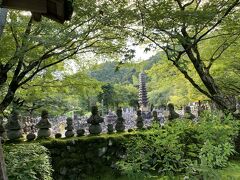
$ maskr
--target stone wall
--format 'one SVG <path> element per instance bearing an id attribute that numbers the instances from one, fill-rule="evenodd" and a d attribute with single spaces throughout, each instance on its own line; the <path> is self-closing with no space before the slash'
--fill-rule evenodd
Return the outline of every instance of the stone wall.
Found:
<path id="1" fill-rule="evenodd" d="M 107 134 L 99 136 L 88 136 L 76 138 L 64 139 L 59 139 L 44 141 L 40 143 L 49 149 L 53 168 L 54 169 L 53 178 L 59 180 L 83 180 L 90 176 L 95 177 L 95 178 L 104 173 L 110 173 L 117 176 L 119 172 L 118 172 L 116 167 L 115 162 L 124 155 L 124 142 L 132 135 L 125 133 L 120 134 L 115 134 L 109 135 Z"/>

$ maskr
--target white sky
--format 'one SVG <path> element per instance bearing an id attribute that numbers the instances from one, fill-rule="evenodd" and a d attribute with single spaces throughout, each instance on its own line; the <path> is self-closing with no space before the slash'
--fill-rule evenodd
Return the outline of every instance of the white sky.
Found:
<path id="1" fill-rule="evenodd" d="M 155 54 L 156 54 L 156 51 L 152 50 L 147 52 L 144 52 L 144 50 L 145 48 L 141 46 L 138 46 L 134 47 L 134 48 L 136 52 L 135 51 L 135 56 L 133 60 L 136 61 L 146 60 Z"/>

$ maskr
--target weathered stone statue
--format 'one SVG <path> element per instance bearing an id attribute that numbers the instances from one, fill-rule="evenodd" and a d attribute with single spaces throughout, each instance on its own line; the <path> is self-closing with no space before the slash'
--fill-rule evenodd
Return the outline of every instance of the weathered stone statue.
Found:
<path id="1" fill-rule="evenodd" d="M 196 116 L 191 113 L 191 109 L 190 106 L 186 106 L 184 109 L 185 113 L 184 111 L 184 118 L 187 119 L 191 119 L 192 120 L 196 118 Z"/>
<path id="2" fill-rule="evenodd" d="M 117 119 L 115 128 L 117 132 L 124 132 L 125 128 L 124 121 L 125 123 L 125 121 L 122 116 L 122 110 L 123 109 L 119 108 L 117 110 Z"/>
<path id="3" fill-rule="evenodd" d="M 73 126 L 73 122 L 72 118 L 69 117 L 66 119 L 67 123 L 67 127 L 64 128 L 68 131 L 65 132 L 65 136 L 68 138 L 69 137 L 73 137 L 74 135 L 73 128 L 74 130 Z"/>
<path id="4" fill-rule="evenodd" d="M 143 124 L 144 119 L 142 118 L 142 114 L 141 110 L 138 110 L 137 113 L 136 125 L 138 129 L 143 129 L 144 123 Z"/>
<path id="5" fill-rule="evenodd" d="M 108 124 L 107 126 L 107 130 L 109 134 L 113 133 L 114 130 L 113 125 L 114 124 Z"/>
<path id="6" fill-rule="evenodd" d="M 14 140 L 18 139 L 22 137 L 22 128 L 19 122 L 19 114 L 17 110 L 15 109 L 13 109 L 11 113 L 9 120 L 8 118 L 8 123 L 6 125 L 7 132 L 7 136 L 9 140 Z"/>
<path id="7" fill-rule="evenodd" d="M 48 112 L 47 110 L 43 110 L 41 115 L 41 119 L 36 126 L 36 128 L 40 129 L 38 131 L 38 138 L 43 138 L 50 137 L 51 133 L 50 127 L 51 129 L 51 124 L 48 119 Z"/>
<path id="8" fill-rule="evenodd" d="M 86 121 L 90 124 L 91 124 L 89 128 L 89 133 L 95 135 L 99 134 L 103 131 L 102 130 L 100 123 L 101 123 L 105 120 L 103 118 L 98 115 L 98 110 L 97 106 L 93 106 L 92 108 L 92 112 L 91 110 L 92 114 L 91 117 Z"/>
<path id="9" fill-rule="evenodd" d="M 175 112 L 174 107 L 174 106 L 171 102 L 169 105 L 168 103 L 168 107 L 169 113 L 168 120 L 172 121 L 173 120 L 178 118 L 181 116 L 179 114 Z"/>

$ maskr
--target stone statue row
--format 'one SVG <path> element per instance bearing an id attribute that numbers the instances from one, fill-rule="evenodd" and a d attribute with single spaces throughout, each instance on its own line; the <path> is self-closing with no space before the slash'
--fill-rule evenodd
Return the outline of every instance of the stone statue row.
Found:
<path id="1" fill-rule="evenodd" d="M 37 135 L 32 131 L 26 136 L 27 140 L 33 140 L 36 138 L 47 138 L 51 136 L 51 131 L 50 129 L 52 126 L 48 118 L 48 113 L 45 109 L 42 112 L 40 121 L 35 125 L 38 130 Z M 22 128 L 19 122 L 19 113 L 14 108 L 10 117 L 5 127 L 7 131 L 7 139 L 12 140 L 20 139 L 22 136 Z M 90 124 L 89 129 L 89 133 L 92 135 L 97 135 L 102 132 L 102 128 L 100 123 L 104 122 L 104 118 L 99 115 L 97 106 L 93 106 L 91 111 L 92 115 L 87 119 L 87 123 Z M 115 128 L 112 123 L 107 124 L 107 129 L 108 133 L 113 133 L 114 129 L 118 132 L 125 132 L 125 120 L 122 116 L 122 109 L 118 107 L 117 112 L 117 118 Z M 65 133 L 65 137 L 73 137 L 74 135 L 73 121 L 72 118 L 67 118 L 66 122 L 67 126 L 65 127 L 66 131 Z M 144 129 L 144 121 L 141 110 L 137 111 L 136 125 L 137 129 Z M 168 106 L 170 114 L 169 115 L 169 121 L 181 117 L 174 111 L 174 107 L 171 103 Z M 184 118 L 192 119 L 196 117 L 191 113 L 190 108 L 186 108 L 187 116 Z M 75 132 L 77 132 L 77 136 L 82 136 L 86 133 L 84 129 L 79 129 Z M 153 111 L 153 121 L 159 122 L 156 111 Z M 0 136 L 2 136 L 5 130 L 1 122 L 0 127 Z M 60 138 L 63 136 L 59 133 L 55 134 L 55 138 Z"/>
<path id="2" fill-rule="evenodd" d="M 17 110 L 13 109 L 6 125 L 4 129 L 3 125 L 3 121 L 1 118 L 0 131 L 0 136 L 3 137 L 3 133 L 4 133 L 6 128 L 7 134 L 7 138 L 10 140 L 15 140 L 19 139 L 23 137 L 23 133 L 22 128 L 19 121 L 19 114 Z M 51 131 L 50 129 L 52 126 L 48 118 L 48 111 L 44 110 L 42 112 L 40 121 L 35 126 L 38 130 L 37 135 L 37 137 L 33 131 L 29 132 L 26 137 L 28 141 L 38 138 L 47 138 L 51 136 Z M 104 118 L 101 117 L 98 112 L 98 108 L 95 106 L 93 106 L 91 111 L 92 115 L 87 119 L 87 123 L 89 123 L 90 124 L 89 129 L 89 133 L 92 135 L 97 135 L 101 133 L 102 129 L 100 123 L 104 122 Z M 125 130 L 124 119 L 122 116 L 122 109 L 117 109 L 117 118 L 116 122 L 115 129 L 118 132 L 124 132 Z M 65 133 L 65 137 L 73 137 L 74 135 L 73 121 L 72 118 L 67 118 L 66 121 L 67 126 L 65 127 L 66 131 Z M 138 116 L 136 120 L 136 125 L 138 129 L 142 129 L 144 124 L 143 123 L 143 118 L 141 117 L 141 113 L 140 109 L 137 113 Z M 83 136 L 86 130 L 82 129 L 78 129 L 77 132 L 77 136 Z M 108 124 L 108 133 L 113 133 L 114 129 L 113 124 Z M 59 133 L 58 133 L 54 135 L 56 138 L 60 138 L 63 136 Z"/>

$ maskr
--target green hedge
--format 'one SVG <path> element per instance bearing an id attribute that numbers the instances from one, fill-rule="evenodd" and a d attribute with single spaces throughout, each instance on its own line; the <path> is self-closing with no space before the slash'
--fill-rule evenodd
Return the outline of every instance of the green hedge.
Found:
<path id="1" fill-rule="evenodd" d="M 7 168 L 7 172 L 8 178 L 10 180 L 35 180 L 33 179 L 42 180 L 50 180 L 52 179 L 51 175 L 53 170 L 52 169 L 49 159 L 48 150 L 44 147 L 43 146 L 36 143 L 35 144 L 31 143 L 26 143 L 24 144 L 14 144 L 4 145 L 4 155 Z"/>

